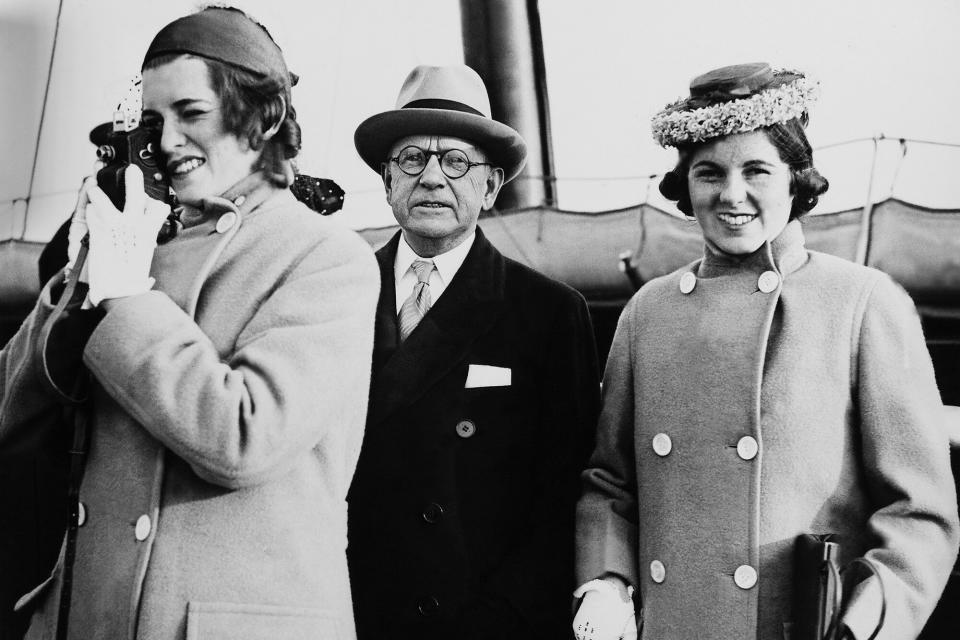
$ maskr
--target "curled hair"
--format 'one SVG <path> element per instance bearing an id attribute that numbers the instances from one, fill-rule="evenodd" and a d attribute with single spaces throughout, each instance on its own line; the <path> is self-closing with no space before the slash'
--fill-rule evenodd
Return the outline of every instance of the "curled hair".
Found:
<path id="1" fill-rule="evenodd" d="M 820 195 L 827 191 L 830 182 L 813 167 L 813 152 L 805 134 L 806 117 L 760 128 L 776 149 L 781 160 L 788 165 L 791 176 L 790 189 L 793 200 L 790 215 L 791 220 L 806 214 L 817 205 Z M 678 209 L 688 216 L 693 216 L 689 190 L 688 177 L 691 161 L 695 151 L 717 139 L 685 145 L 678 148 L 679 158 L 677 165 L 663 176 L 659 185 L 659 190 L 664 197 L 676 202 Z"/>
<path id="2" fill-rule="evenodd" d="M 291 101 L 290 82 L 278 77 L 261 76 L 229 64 L 199 56 L 195 56 L 206 64 L 212 89 L 219 98 L 224 132 L 232 134 L 241 140 L 246 140 L 252 149 L 261 151 L 260 166 L 268 177 L 279 187 L 288 187 L 292 183 L 293 174 L 288 161 L 298 155 L 301 147 L 301 129 L 296 119 L 296 113 Z M 152 59 L 145 65 L 144 69 L 154 68 L 170 62 L 184 54 L 165 54 Z M 274 136 L 268 139 L 263 136 L 267 131 L 282 119 Z"/>

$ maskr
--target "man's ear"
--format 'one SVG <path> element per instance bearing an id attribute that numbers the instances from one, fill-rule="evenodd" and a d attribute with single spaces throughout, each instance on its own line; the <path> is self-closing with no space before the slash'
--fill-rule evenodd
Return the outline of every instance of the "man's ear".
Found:
<path id="1" fill-rule="evenodd" d="M 390 171 L 390 167 L 388 163 L 381 163 L 381 175 L 385 189 L 385 193 L 388 199 L 389 199 L 392 187 L 392 175 Z"/>
<path id="2" fill-rule="evenodd" d="M 488 174 L 484 182 L 484 189 L 482 209 L 489 210 L 493 208 L 498 194 L 504 183 L 504 173 L 501 167 L 494 167 Z"/>

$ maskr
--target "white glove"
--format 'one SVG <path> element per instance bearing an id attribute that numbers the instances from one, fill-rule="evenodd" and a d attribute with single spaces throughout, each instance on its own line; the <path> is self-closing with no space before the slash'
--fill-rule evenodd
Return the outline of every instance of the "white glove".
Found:
<path id="1" fill-rule="evenodd" d="M 148 197 L 144 192 L 142 171 L 134 165 L 129 165 L 124 172 L 126 201 L 123 212 L 116 209 L 100 187 L 92 187 L 87 191 L 89 202 L 86 208 L 86 220 L 90 234 L 90 248 L 87 261 L 89 277 L 89 298 L 94 305 L 98 305 L 105 299 L 125 297 L 144 293 L 152 287 L 154 280 L 149 275 L 158 233 L 170 210 L 168 205 Z"/>
<path id="2" fill-rule="evenodd" d="M 618 587 L 609 580 L 593 580 L 579 587 L 574 593 L 574 597 L 584 596 L 573 622 L 573 629 L 577 640 L 635 640 L 637 636 L 635 613 L 632 598 L 624 600 Z M 629 588 L 628 595 L 632 594 L 632 588 Z"/>

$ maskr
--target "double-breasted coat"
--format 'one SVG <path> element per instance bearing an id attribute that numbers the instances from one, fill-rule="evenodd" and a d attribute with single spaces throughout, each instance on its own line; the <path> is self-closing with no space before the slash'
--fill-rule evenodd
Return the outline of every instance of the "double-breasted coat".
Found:
<path id="1" fill-rule="evenodd" d="M 346 494 L 359 452 L 365 416 L 378 274 L 371 250 L 357 235 L 308 210 L 287 192 L 261 183 L 238 209 L 225 201 L 219 216 L 211 206 L 202 220 L 156 250 L 150 274 L 157 280 L 153 291 L 118 301 L 90 334 L 82 356 L 93 377 L 90 446 L 80 494 L 81 502 L 68 637 L 78 639 L 355 638 L 346 559 Z M 39 383 L 34 347 L 38 327 L 50 313 L 50 282 L 25 324 L 0 355 L 0 446 L 13 446 L 51 422 L 52 403 Z M 33 616 L 28 638 L 54 638 L 63 566 L 63 557 L 51 576 L 17 605 Z M 208 274 L 202 263 L 215 257 Z"/>
<path id="2" fill-rule="evenodd" d="M 794 540 L 802 533 L 836 533 L 841 541 L 841 564 L 863 553 L 879 564 L 887 594 L 886 622 L 879 638 L 914 639 L 935 606 L 958 553 L 957 501 L 949 464 L 949 444 L 941 425 L 942 407 L 917 314 L 906 293 L 883 273 L 805 249 L 800 222 L 793 222 L 773 241 L 742 260 L 720 255 L 708 248 L 702 261 L 645 285 L 628 304 L 621 317 L 604 376 L 604 397 L 597 446 L 584 477 L 584 494 L 578 506 L 578 579 L 583 582 L 609 572 L 625 577 L 638 588 L 643 638 L 670 639 L 791 638 Z M 875 579 L 854 596 L 844 618 L 859 639 L 870 636 L 880 612 Z"/>
<path id="3" fill-rule="evenodd" d="M 359 638 L 524 638 L 564 638 L 570 634 L 575 504 L 579 492 L 578 477 L 589 454 L 599 403 L 599 379 L 593 335 L 585 301 L 577 292 L 502 256 L 477 229 L 476 239 L 455 277 L 409 337 L 399 343 L 393 269 L 400 234 L 377 252 L 383 282 L 377 313 L 370 406 L 362 453 L 349 497 L 349 558 Z M 499 386 L 467 386 L 468 373 L 479 365 L 500 368 Z"/>

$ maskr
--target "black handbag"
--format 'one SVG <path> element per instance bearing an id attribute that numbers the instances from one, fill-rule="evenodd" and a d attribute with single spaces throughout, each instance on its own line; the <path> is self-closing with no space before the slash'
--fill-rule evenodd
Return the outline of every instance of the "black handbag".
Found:
<path id="1" fill-rule="evenodd" d="M 840 618 L 845 608 L 843 579 L 851 569 L 859 566 L 864 568 L 877 578 L 881 594 L 881 608 L 876 626 L 867 640 L 874 640 L 883 627 L 886 611 L 886 594 L 882 576 L 875 562 L 865 557 L 855 558 L 841 568 L 838 561 L 840 545 L 836 534 L 802 534 L 796 538 L 794 553 L 793 613 L 794 622 L 791 637 L 795 640 L 840 640 Z"/>

